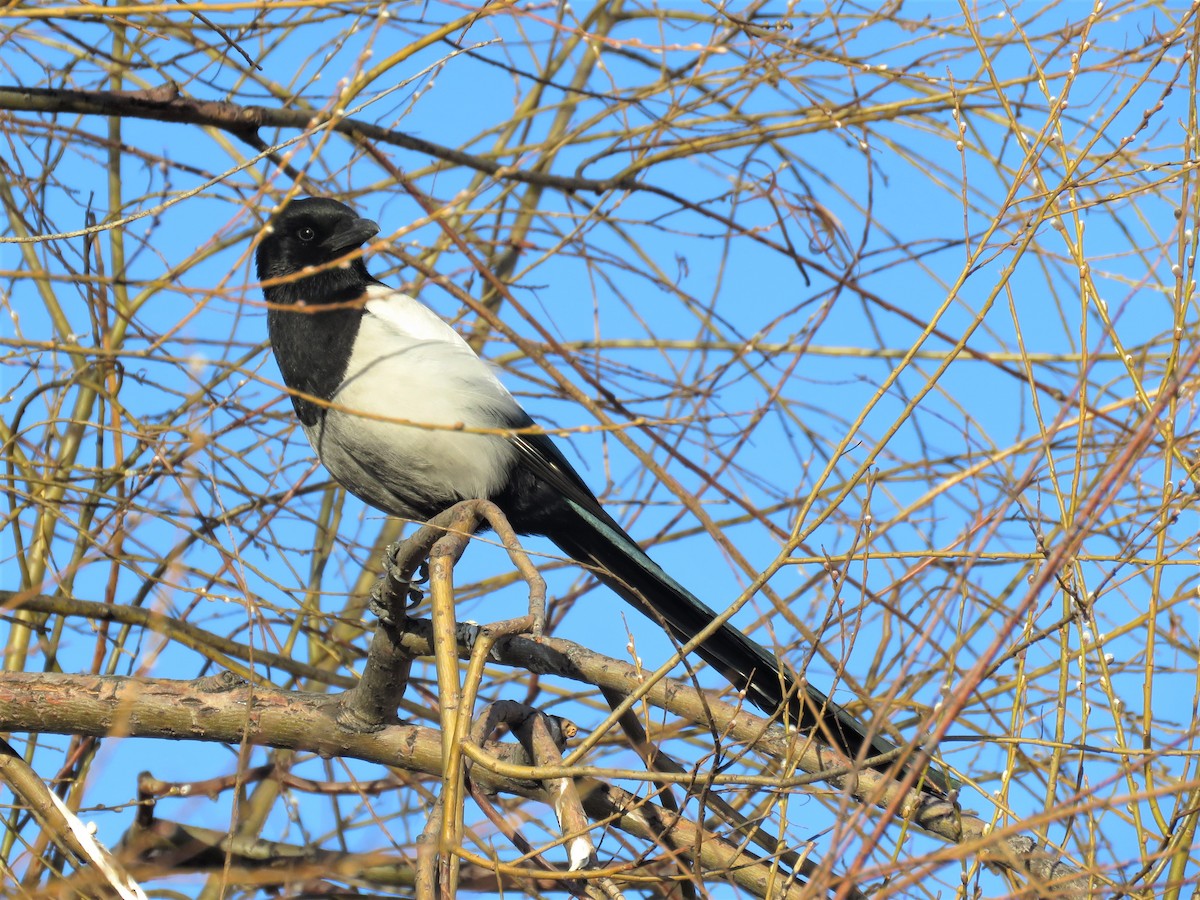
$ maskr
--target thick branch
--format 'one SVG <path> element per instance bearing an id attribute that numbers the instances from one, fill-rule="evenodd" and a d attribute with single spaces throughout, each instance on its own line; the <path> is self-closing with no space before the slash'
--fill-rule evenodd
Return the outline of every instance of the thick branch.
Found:
<path id="1" fill-rule="evenodd" d="M 183 96 L 175 85 L 168 84 L 150 90 L 125 92 L 0 86 L 0 109 L 27 112 L 125 117 L 219 128 L 260 149 L 264 145 L 257 132 L 262 128 L 309 129 L 325 115 L 308 110 L 247 106 L 221 101 L 205 101 Z M 487 174 L 515 181 L 572 192 L 583 190 L 601 193 L 613 190 L 644 190 L 648 188 L 631 176 L 603 179 L 558 176 L 534 169 L 521 169 L 359 120 L 344 118 L 332 122 L 329 127 L 340 133 L 398 147 Z"/>

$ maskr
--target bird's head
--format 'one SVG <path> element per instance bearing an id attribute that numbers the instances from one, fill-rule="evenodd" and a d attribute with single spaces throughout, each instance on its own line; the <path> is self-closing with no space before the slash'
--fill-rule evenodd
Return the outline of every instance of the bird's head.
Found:
<path id="1" fill-rule="evenodd" d="M 380 229 L 374 221 L 358 217 L 351 208 L 337 201 L 324 198 L 302 198 L 290 202 L 276 214 L 266 228 L 256 252 L 257 273 L 260 280 L 289 278 L 311 268 L 312 273 L 279 286 L 283 290 L 265 289 L 269 299 L 285 302 L 303 297 L 311 302 L 338 296 L 351 280 L 360 282 L 363 288 L 370 279 L 360 256 L 340 265 L 332 264 L 377 234 Z"/>

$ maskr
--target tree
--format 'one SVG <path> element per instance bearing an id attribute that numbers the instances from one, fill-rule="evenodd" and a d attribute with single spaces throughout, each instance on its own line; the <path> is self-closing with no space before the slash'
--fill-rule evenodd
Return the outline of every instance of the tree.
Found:
<path id="1" fill-rule="evenodd" d="M 124 876 L 106 872 L 70 818 L 93 819 L 119 870 L 142 884 L 201 898 L 332 892 L 703 896 L 1183 896 L 1197 889 L 1197 363 L 1197 12 L 1141 3 L 1018 7 L 594 4 L 235 3 L 4 8 L 1 284 L 13 328 L 3 339 L 5 674 L 0 683 L 0 727 L 10 733 L 1 776 L 14 796 L 3 841 L 5 893 L 99 896 Z M 249 261 L 255 236 L 279 202 L 307 193 L 340 197 L 385 226 L 371 268 L 453 320 L 556 436 L 612 511 L 676 576 L 808 678 L 897 739 L 909 763 L 932 751 L 964 784 L 951 798 L 843 760 L 809 737 L 772 730 L 725 685 L 541 542 L 457 537 L 382 518 L 330 482 L 296 427 L 265 340 L 265 312 Z M 379 628 L 366 606 L 386 547 L 403 534 L 409 569 L 434 554 L 406 628 Z M 520 618 L 542 572 L 548 583 L 550 634 L 545 640 L 460 623 Z"/>

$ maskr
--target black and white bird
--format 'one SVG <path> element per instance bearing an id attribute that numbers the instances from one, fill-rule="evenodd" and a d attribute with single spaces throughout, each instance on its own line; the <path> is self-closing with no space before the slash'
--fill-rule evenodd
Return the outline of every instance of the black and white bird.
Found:
<path id="1" fill-rule="evenodd" d="M 548 436 L 539 433 L 503 434 L 505 429 L 527 429 L 534 421 L 457 332 L 422 303 L 375 280 L 355 251 L 380 231 L 375 222 L 357 216 L 348 206 L 330 199 L 308 198 L 293 201 L 275 215 L 257 247 L 257 273 L 264 286 L 272 348 L 302 427 L 324 466 L 342 486 L 371 506 L 391 515 L 423 523 L 461 500 L 486 499 L 495 502 L 518 532 L 545 536 L 631 604 L 685 643 L 713 621 L 717 614 L 662 570 L 601 506 L 598 500 Z M 791 724 L 812 730 L 850 756 L 871 756 L 895 749 L 813 687 L 800 688 L 775 657 L 727 623 L 696 651 L 765 714 L 776 715 L 787 705 Z M 498 431 L 493 434 L 448 429 L 455 425 Z"/>

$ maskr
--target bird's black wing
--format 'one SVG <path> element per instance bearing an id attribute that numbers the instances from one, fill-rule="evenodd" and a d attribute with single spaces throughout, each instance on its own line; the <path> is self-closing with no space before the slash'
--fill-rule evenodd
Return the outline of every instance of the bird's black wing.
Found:
<path id="1" fill-rule="evenodd" d="M 540 482 L 546 488 L 540 511 L 555 511 L 529 530 L 544 534 L 572 558 L 589 566 L 597 577 L 638 610 L 660 624 L 680 643 L 690 640 L 715 619 L 718 614 L 675 581 L 605 512 L 597 499 L 549 436 L 536 433 L 524 433 L 511 437 L 526 475 Z M 805 684 L 802 691 L 776 658 L 727 622 L 696 651 L 738 689 L 745 690 L 747 698 L 769 716 L 779 714 L 786 703 L 791 724 L 802 729 L 817 729 L 823 739 L 851 756 L 874 756 L 895 750 L 895 746 L 879 735 L 870 733 L 862 723 L 816 688 Z M 513 422 L 509 427 L 526 428 L 533 422 Z"/>

